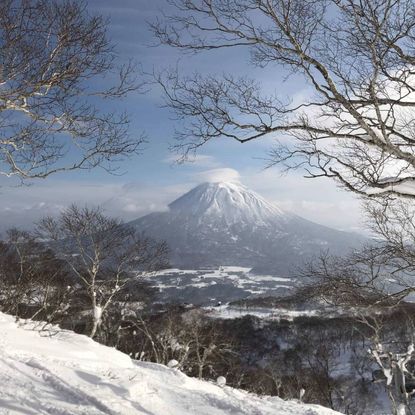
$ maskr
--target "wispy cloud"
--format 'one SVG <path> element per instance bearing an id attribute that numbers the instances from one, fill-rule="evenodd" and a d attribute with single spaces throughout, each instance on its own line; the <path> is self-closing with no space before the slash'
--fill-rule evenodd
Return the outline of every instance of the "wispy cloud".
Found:
<path id="1" fill-rule="evenodd" d="M 193 175 L 194 179 L 199 182 L 229 182 L 240 181 L 240 173 L 236 170 L 232 168 L 215 168 L 217 169 L 212 169 L 198 172 Z"/>

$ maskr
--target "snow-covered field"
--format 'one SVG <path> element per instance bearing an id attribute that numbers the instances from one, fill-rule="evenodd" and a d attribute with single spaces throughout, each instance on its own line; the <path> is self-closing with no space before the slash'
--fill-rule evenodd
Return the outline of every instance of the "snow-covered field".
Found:
<path id="1" fill-rule="evenodd" d="M 216 305 L 219 301 L 223 303 L 251 297 L 274 295 L 283 295 L 288 293 L 292 289 L 295 284 L 295 279 L 266 275 L 257 275 L 251 272 L 250 268 L 239 267 L 235 266 L 223 266 L 216 269 L 183 270 L 181 269 L 168 269 L 154 274 L 150 280 L 151 284 L 158 288 L 159 291 L 158 300 L 162 302 L 180 302 L 206 306 L 211 305 Z"/>
<path id="2" fill-rule="evenodd" d="M 247 308 L 228 305 L 224 305 L 216 307 L 206 307 L 209 316 L 214 318 L 229 319 L 240 318 L 248 315 L 257 317 L 266 320 L 277 320 L 275 321 L 286 320 L 291 321 L 295 318 L 300 317 L 311 317 L 327 315 L 324 310 L 291 310 L 279 308 L 274 308 L 252 307 Z"/>
<path id="3" fill-rule="evenodd" d="M 305 405 L 291 401 L 287 402 L 275 397 L 260 397 L 228 387 L 220 387 L 212 383 L 189 378 L 177 370 L 154 364 L 133 361 L 126 355 L 111 348 L 100 345 L 86 337 L 67 331 L 54 330 L 39 332 L 32 323 L 20 324 L 16 323 L 13 317 L 0 313 L 0 415 L 13 414 L 38 415 L 43 414 L 66 415 L 130 414 L 157 415 L 332 415 L 337 413 L 328 409 L 313 405 Z"/>

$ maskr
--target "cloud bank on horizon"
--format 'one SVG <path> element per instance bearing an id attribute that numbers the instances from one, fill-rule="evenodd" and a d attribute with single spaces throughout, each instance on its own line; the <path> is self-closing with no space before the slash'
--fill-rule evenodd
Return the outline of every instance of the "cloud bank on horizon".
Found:
<path id="1" fill-rule="evenodd" d="M 168 210 L 168 204 L 189 190 L 203 182 L 238 182 L 250 188 L 285 210 L 292 212 L 319 223 L 339 229 L 350 230 L 362 230 L 359 202 L 350 195 L 331 186 L 329 181 L 323 179 L 305 180 L 301 176 L 292 174 L 281 176 L 276 169 L 259 170 L 250 168 L 240 171 L 233 168 L 220 166 L 211 159 L 203 158 L 186 167 L 188 172 L 179 183 L 175 181 L 169 182 L 153 183 L 149 180 L 125 181 L 65 181 L 56 179 L 38 183 L 30 187 L 2 187 L 0 203 L 0 233 L 13 226 L 29 230 L 44 215 L 56 215 L 72 203 L 93 206 L 101 205 L 107 214 L 129 221 L 149 213 Z"/>

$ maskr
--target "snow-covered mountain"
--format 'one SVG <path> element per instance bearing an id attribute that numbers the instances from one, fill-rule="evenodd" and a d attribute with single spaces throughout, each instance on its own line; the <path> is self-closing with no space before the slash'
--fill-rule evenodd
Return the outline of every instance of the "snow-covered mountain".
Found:
<path id="1" fill-rule="evenodd" d="M 276 397 L 261 397 L 228 387 L 219 387 L 213 383 L 190 378 L 175 369 L 155 364 L 133 361 L 126 355 L 112 348 L 100 345 L 87 337 L 51 327 L 49 331 L 39 331 L 35 328 L 45 327 L 43 323 L 27 322 L 23 325 L 19 325 L 14 317 L 0 313 L 0 415 L 30 414 L 79 415 L 203 415 L 335 415 L 339 413 L 316 405 L 306 405 L 291 401 L 284 401 Z"/>
<path id="2" fill-rule="evenodd" d="M 137 229 L 155 238 L 166 240 L 172 250 L 172 265 L 183 268 L 195 268 L 226 265 L 250 267 L 257 272 L 270 272 L 276 275 L 285 275 L 290 273 L 306 259 L 319 254 L 323 249 L 338 254 L 357 246 L 362 242 L 363 238 L 355 234 L 338 231 L 312 222 L 281 209 L 241 184 L 231 183 L 203 183 L 171 203 L 167 212 L 153 213 L 131 222 Z"/>
<path id="3" fill-rule="evenodd" d="M 207 221 L 212 224 L 220 222 L 225 226 L 229 227 L 240 224 L 249 224 L 259 226 L 265 226 L 275 222 L 277 220 L 283 220 L 287 214 L 275 205 L 268 202 L 259 195 L 240 184 L 219 182 L 220 183 L 204 183 L 198 186 L 168 205 L 172 214 L 182 215 L 187 215 L 198 219 L 199 223 Z"/>

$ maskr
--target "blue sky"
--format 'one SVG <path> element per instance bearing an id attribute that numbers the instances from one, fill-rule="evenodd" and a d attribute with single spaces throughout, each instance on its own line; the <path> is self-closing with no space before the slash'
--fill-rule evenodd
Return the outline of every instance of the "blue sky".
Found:
<path id="1" fill-rule="evenodd" d="M 0 231 L 10 226 L 28 227 L 45 213 L 55 214 L 72 202 L 91 205 L 100 203 L 109 214 L 119 216 L 126 220 L 131 220 L 149 212 L 166 209 L 168 203 L 202 181 L 236 179 L 282 207 L 310 219 L 336 228 L 349 230 L 363 228 L 358 200 L 348 193 L 337 188 L 335 184 L 327 180 L 309 180 L 302 178 L 300 171 L 282 176 L 277 168 L 264 170 L 264 159 L 273 141 L 269 139 L 243 145 L 229 140 L 218 140 L 202 148 L 194 162 L 181 165 L 174 164 L 174 155 L 170 151 L 175 124 L 169 111 L 161 107 L 163 100 L 159 90 L 153 89 L 144 95 L 134 94 L 118 103 L 117 107 L 128 110 L 133 121 L 132 132 L 145 132 L 149 140 L 142 154 L 120 164 L 121 176 L 113 176 L 101 170 L 67 173 L 32 183 L 29 187 L 14 187 L 12 182 L 3 178 L 0 182 Z M 178 64 L 182 72 L 190 72 L 248 74 L 258 78 L 266 90 L 277 91 L 281 96 L 298 97 L 307 93 L 308 87 L 298 79 L 291 78 L 284 82 L 285 74 L 275 67 L 265 69 L 253 68 L 249 64 L 249 53 L 245 50 L 222 51 L 196 56 L 181 56 L 177 51 L 163 47 L 150 47 L 154 41 L 146 23 L 167 7 L 164 0 L 88 0 L 91 13 L 99 13 L 110 17 L 109 34 L 123 60 L 132 57 L 149 70 Z"/>

